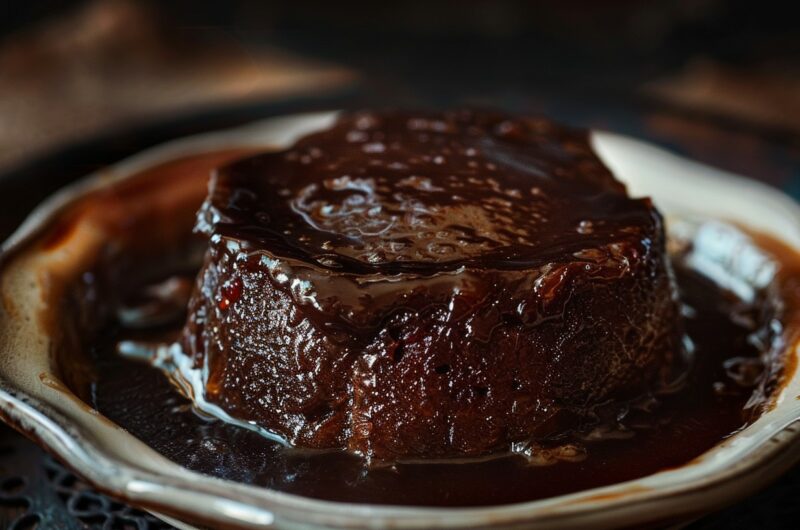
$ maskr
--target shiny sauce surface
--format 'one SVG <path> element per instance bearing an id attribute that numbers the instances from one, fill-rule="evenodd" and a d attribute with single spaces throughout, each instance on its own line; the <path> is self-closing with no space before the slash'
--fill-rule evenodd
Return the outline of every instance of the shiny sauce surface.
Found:
<path id="1" fill-rule="evenodd" d="M 641 236 L 637 228 L 655 222 L 649 199 L 631 199 L 589 145 L 587 131 L 569 129 L 544 118 L 518 117 L 491 111 L 461 110 L 447 112 L 411 113 L 400 111 L 345 114 L 329 129 L 310 134 L 285 151 L 267 152 L 220 168 L 210 183 L 210 195 L 200 211 L 199 230 L 248 243 L 248 247 L 345 273 L 427 274 L 460 268 L 526 269 L 574 258 L 573 254 L 604 246 L 611 242 L 635 241 Z"/>
<path id="2" fill-rule="evenodd" d="M 580 462 L 558 462 L 551 465 L 532 465 L 517 455 L 473 463 L 437 464 L 402 464 L 387 468 L 366 469 L 360 459 L 341 452 L 306 452 L 288 449 L 253 432 L 220 421 L 201 417 L 194 411 L 190 402 L 173 388 L 161 372 L 147 365 L 119 357 L 114 347 L 121 338 L 159 339 L 170 327 L 132 332 L 112 323 L 92 346 L 92 360 L 97 376 L 92 391 L 95 408 L 170 459 L 188 468 L 210 475 L 320 499 L 361 503 L 442 506 L 476 506 L 521 502 L 565 494 L 640 477 L 690 461 L 744 425 L 743 408 L 753 388 L 736 382 L 724 365 L 732 358 L 756 361 L 758 352 L 748 339 L 753 331 L 731 316 L 736 302 L 707 279 L 679 266 L 679 282 L 687 310 L 687 330 L 697 349 L 696 364 L 684 391 L 665 400 L 655 415 L 641 418 L 642 424 L 634 426 L 635 434 L 629 438 L 587 442 L 587 458 Z"/>

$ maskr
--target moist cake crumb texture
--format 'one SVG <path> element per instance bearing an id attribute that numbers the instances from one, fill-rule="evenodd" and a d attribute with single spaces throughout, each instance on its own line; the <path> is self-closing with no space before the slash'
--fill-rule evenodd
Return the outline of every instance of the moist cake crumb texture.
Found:
<path id="1" fill-rule="evenodd" d="M 181 347 L 202 377 L 204 398 L 236 418 L 259 425 L 301 448 L 342 448 L 375 461 L 478 457 L 552 443 L 566 443 L 613 424 L 637 403 L 666 389 L 684 369 L 675 287 L 667 260 L 662 219 L 648 199 L 632 199 L 591 149 L 586 132 L 565 128 L 545 119 L 466 110 L 436 113 L 357 113 L 342 115 L 332 128 L 306 136 L 287 150 L 260 154 L 218 169 L 211 181 L 209 195 L 198 215 L 197 230 L 208 238 L 209 247 L 192 296 Z"/>

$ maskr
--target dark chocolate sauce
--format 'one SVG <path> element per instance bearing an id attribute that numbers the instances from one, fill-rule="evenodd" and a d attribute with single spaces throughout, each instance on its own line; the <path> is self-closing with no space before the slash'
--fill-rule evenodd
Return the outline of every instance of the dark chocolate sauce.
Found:
<path id="1" fill-rule="evenodd" d="M 248 249 L 263 249 L 285 258 L 295 258 L 341 272 L 369 274 L 410 272 L 429 275 L 465 266 L 486 269 L 528 269 L 555 262 L 574 261 L 574 254 L 605 246 L 610 241 L 635 241 L 641 234 L 634 228 L 650 224 L 654 215 L 648 200 L 632 199 L 588 145 L 587 131 L 570 129 L 543 118 L 517 117 L 501 113 L 465 110 L 433 113 L 386 112 L 345 115 L 330 129 L 305 136 L 290 149 L 251 157 L 220 169 L 211 186 L 211 195 L 201 211 L 199 230 L 248 242 Z"/>
<path id="2" fill-rule="evenodd" d="M 758 359 L 758 350 L 747 340 L 753 330 L 731 318 L 732 311 L 743 312 L 737 301 L 704 277 L 678 267 L 678 277 L 687 311 L 687 332 L 697 347 L 696 364 L 683 393 L 664 400 L 655 417 L 642 417 L 631 438 L 586 442 L 588 456 L 580 462 L 558 462 L 548 466 L 531 466 L 524 457 L 512 456 L 477 463 L 398 465 L 388 468 L 367 469 L 361 459 L 338 451 L 321 453 L 290 449 L 250 431 L 223 422 L 202 417 L 195 413 L 191 403 L 171 386 L 161 372 L 147 365 L 118 357 L 114 347 L 121 338 L 147 339 L 148 334 L 126 332 L 117 325 L 109 326 L 92 351 L 97 378 L 93 386 L 93 404 L 100 412 L 173 461 L 202 473 L 315 498 L 360 503 L 445 506 L 471 506 L 501 504 L 535 500 L 632 479 L 686 463 L 744 425 L 743 408 L 753 388 L 740 385 L 726 373 L 724 364 L 729 358 Z M 154 339 L 163 339 L 163 328 L 149 336 Z"/>

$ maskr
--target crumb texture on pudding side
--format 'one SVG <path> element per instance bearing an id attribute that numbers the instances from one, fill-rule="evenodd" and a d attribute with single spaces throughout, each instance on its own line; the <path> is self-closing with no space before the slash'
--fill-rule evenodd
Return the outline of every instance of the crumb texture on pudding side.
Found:
<path id="1" fill-rule="evenodd" d="M 378 461 L 480 456 L 541 443 L 566 441 L 619 418 L 633 400 L 663 391 L 682 371 L 681 333 L 674 282 L 668 263 L 661 217 L 648 199 L 632 199 L 591 149 L 586 132 L 569 129 L 542 118 L 515 117 L 495 112 L 456 111 L 439 113 L 355 113 L 342 116 L 332 128 L 306 136 L 288 150 L 260 154 L 220 168 L 213 177 L 195 228 L 210 241 L 182 335 L 182 348 L 202 377 L 204 398 L 236 418 L 259 425 L 301 448 L 342 448 Z"/>

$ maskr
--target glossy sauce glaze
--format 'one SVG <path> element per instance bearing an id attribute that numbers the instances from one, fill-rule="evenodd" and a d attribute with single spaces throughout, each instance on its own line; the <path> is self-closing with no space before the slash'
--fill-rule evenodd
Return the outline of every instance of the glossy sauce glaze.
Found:
<path id="1" fill-rule="evenodd" d="M 294 258 L 341 273 L 381 274 L 414 273 L 428 275 L 465 267 L 500 270 L 528 269 L 554 262 L 574 260 L 573 253 L 602 251 L 609 242 L 638 243 L 642 228 L 651 225 L 655 215 L 648 199 L 629 199 L 623 187 L 590 148 L 587 131 L 567 128 L 544 118 L 514 116 L 498 112 L 463 110 L 447 112 L 366 112 L 342 115 L 332 128 L 305 136 L 289 149 L 252 156 L 218 169 L 211 181 L 209 197 L 201 209 L 197 229 L 208 236 L 216 235 L 244 242 L 249 250 L 264 250 L 285 258 Z"/>

